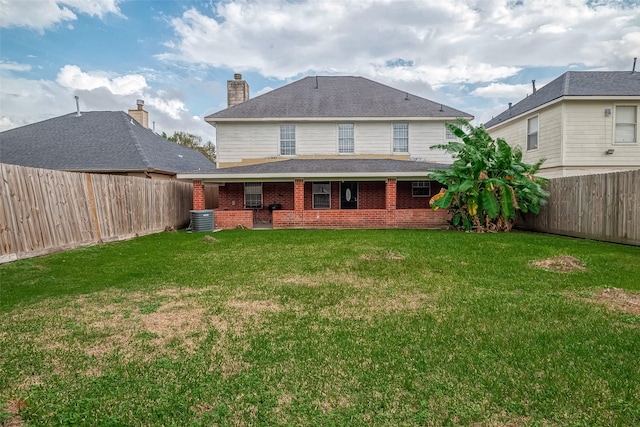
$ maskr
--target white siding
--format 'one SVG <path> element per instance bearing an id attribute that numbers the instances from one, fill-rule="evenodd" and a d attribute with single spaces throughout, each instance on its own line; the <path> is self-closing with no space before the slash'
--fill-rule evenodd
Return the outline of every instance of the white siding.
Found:
<path id="1" fill-rule="evenodd" d="M 443 163 L 448 164 L 452 162 L 451 155 L 442 150 L 431 150 L 430 147 L 445 143 L 445 127 L 444 122 L 417 122 L 410 125 L 410 148 L 411 157 L 417 159 L 437 163 Z"/>
<path id="2" fill-rule="evenodd" d="M 507 124 L 494 128 L 489 131 L 490 135 L 494 138 L 503 138 L 509 144 L 513 146 L 519 146 L 523 153 L 523 160 L 528 163 L 534 163 L 543 157 L 547 159 L 543 165 L 543 169 L 562 165 L 562 114 L 563 108 L 561 102 L 525 116 Z M 527 120 L 538 115 L 538 148 L 536 149 L 527 151 Z"/>
<path id="3" fill-rule="evenodd" d="M 640 102 L 582 101 L 566 101 L 565 114 L 565 166 L 635 166 L 640 168 L 640 144 L 614 144 L 615 120 L 615 105 L 636 105 L 640 111 Z M 609 149 L 613 149 L 614 153 L 610 155 L 604 153 Z M 605 115 L 605 109 L 611 109 L 611 115 Z"/>
<path id="4" fill-rule="evenodd" d="M 218 162 L 223 163 L 240 162 L 254 159 L 271 159 L 280 157 L 279 138 L 279 124 L 292 124 L 296 126 L 296 156 L 331 156 L 338 155 L 338 134 L 337 129 L 339 123 L 354 123 L 355 155 L 392 156 L 392 128 L 394 121 L 364 122 L 340 120 L 335 122 L 229 123 L 218 123 L 216 133 Z M 409 153 L 400 153 L 415 159 L 443 163 L 451 163 L 451 156 L 442 151 L 431 151 L 430 146 L 444 143 L 444 122 L 409 122 L 409 137 Z"/>
<path id="5" fill-rule="evenodd" d="M 490 129 L 491 137 L 503 137 L 510 145 L 519 145 L 523 150 L 525 161 L 532 163 L 543 157 L 548 157 L 542 169 L 549 169 L 547 176 L 568 176 L 589 173 L 601 173 L 605 171 L 614 171 L 640 168 L 640 143 L 628 144 L 614 144 L 615 120 L 615 105 L 636 105 L 640 112 L 640 102 L 636 101 L 627 102 L 578 100 L 565 100 L 508 124 Z M 526 152 L 526 133 L 527 119 L 538 113 L 540 118 L 539 141 L 539 149 Z M 611 149 L 615 150 L 613 154 L 604 154 Z M 611 115 L 604 114 L 607 109 L 611 110 Z M 636 137 L 640 138 L 640 131 Z"/>
<path id="6" fill-rule="evenodd" d="M 221 123 L 216 126 L 216 144 L 217 158 L 219 163 L 232 162 L 239 162 L 243 159 L 258 158 L 273 158 L 279 156 L 279 126 L 273 124 L 251 123 L 245 123 L 241 125 L 235 124 L 223 124 Z"/>

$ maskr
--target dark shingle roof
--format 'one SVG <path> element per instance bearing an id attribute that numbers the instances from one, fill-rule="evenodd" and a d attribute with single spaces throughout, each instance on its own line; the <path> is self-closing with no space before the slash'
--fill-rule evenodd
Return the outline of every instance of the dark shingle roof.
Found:
<path id="1" fill-rule="evenodd" d="M 340 76 L 321 76 L 317 77 L 307 77 L 206 117 L 207 121 L 215 122 L 220 119 L 284 118 L 304 118 L 323 117 L 327 118 L 368 117 L 473 117 L 469 114 L 452 108 L 361 77 Z"/>
<path id="2" fill-rule="evenodd" d="M 240 166 L 217 169 L 211 176 L 225 174 L 234 175 L 263 174 L 267 175 L 288 174 L 299 174 L 303 176 L 307 174 L 321 173 L 328 174 L 379 173 L 426 172 L 433 169 L 440 169 L 449 167 L 451 165 L 408 160 L 382 159 L 288 159 L 290 160 L 277 161 L 244 166 Z"/>
<path id="3" fill-rule="evenodd" d="M 571 71 L 565 73 L 516 104 L 485 123 L 485 127 L 489 128 L 561 97 L 566 96 L 640 96 L 640 73 L 600 71 L 587 71 L 583 72 Z"/>
<path id="4" fill-rule="evenodd" d="M 186 148 L 169 141 L 137 123 L 132 117 L 123 112 L 97 111 L 84 112 L 78 117 L 73 113 L 2 132 L 0 134 L 0 162 L 40 168 L 74 171 L 107 172 L 129 172 L 154 171 L 168 173 L 210 172 L 215 170 L 215 165 L 198 151 Z"/>

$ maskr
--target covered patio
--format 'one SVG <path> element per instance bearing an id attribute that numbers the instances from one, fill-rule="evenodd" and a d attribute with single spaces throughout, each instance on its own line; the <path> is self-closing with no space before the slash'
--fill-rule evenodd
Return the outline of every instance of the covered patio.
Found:
<path id="1" fill-rule="evenodd" d="M 292 159 L 259 164 L 221 169 L 209 174 L 182 174 L 179 178 L 193 180 L 194 210 L 204 209 L 204 184 L 211 183 L 219 184 L 219 207 L 214 212 L 215 228 L 235 228 L 239 226 L 251 228 L 442 228 L 447 226 L 447 211 L 433 211 L 429 206 L 429 198 L 440 191 L 440 184 L 425 178 L 428 170 L 441 168 L 445 165 L 414 161 L 387 159 Z"/>

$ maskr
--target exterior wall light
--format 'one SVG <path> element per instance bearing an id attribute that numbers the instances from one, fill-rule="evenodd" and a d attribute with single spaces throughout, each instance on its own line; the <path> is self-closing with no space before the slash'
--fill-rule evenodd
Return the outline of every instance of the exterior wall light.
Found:
<path id="1" fill-rule="evenodd" d="M 615 149 L 614 151 L 614 149 L 609 149 L 605 151 L 605 152 L 606 155 L 610 155 L 614 154 Z"/>

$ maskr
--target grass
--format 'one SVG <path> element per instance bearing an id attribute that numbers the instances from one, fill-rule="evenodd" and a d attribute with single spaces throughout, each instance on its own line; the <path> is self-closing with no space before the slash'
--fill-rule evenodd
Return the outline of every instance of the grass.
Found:
<path id="1" fill-rule="evenodd" d="M 490 425 L 495 426 L 640 425 L 640 287 L 639 272 L 640 248 L 528 233 L 482 235 L 435 231 L 375 230 L 367 231 L 299 230 L 258 232 L 235 230 L 216 233 L 214 242 L 203 243 L 203 233 L 166 233 L 0 265 L 0 421 L 40 425 Z M 570 255 L 586 268 L 563 272 L 536 267 L 531 263 Z"/>

